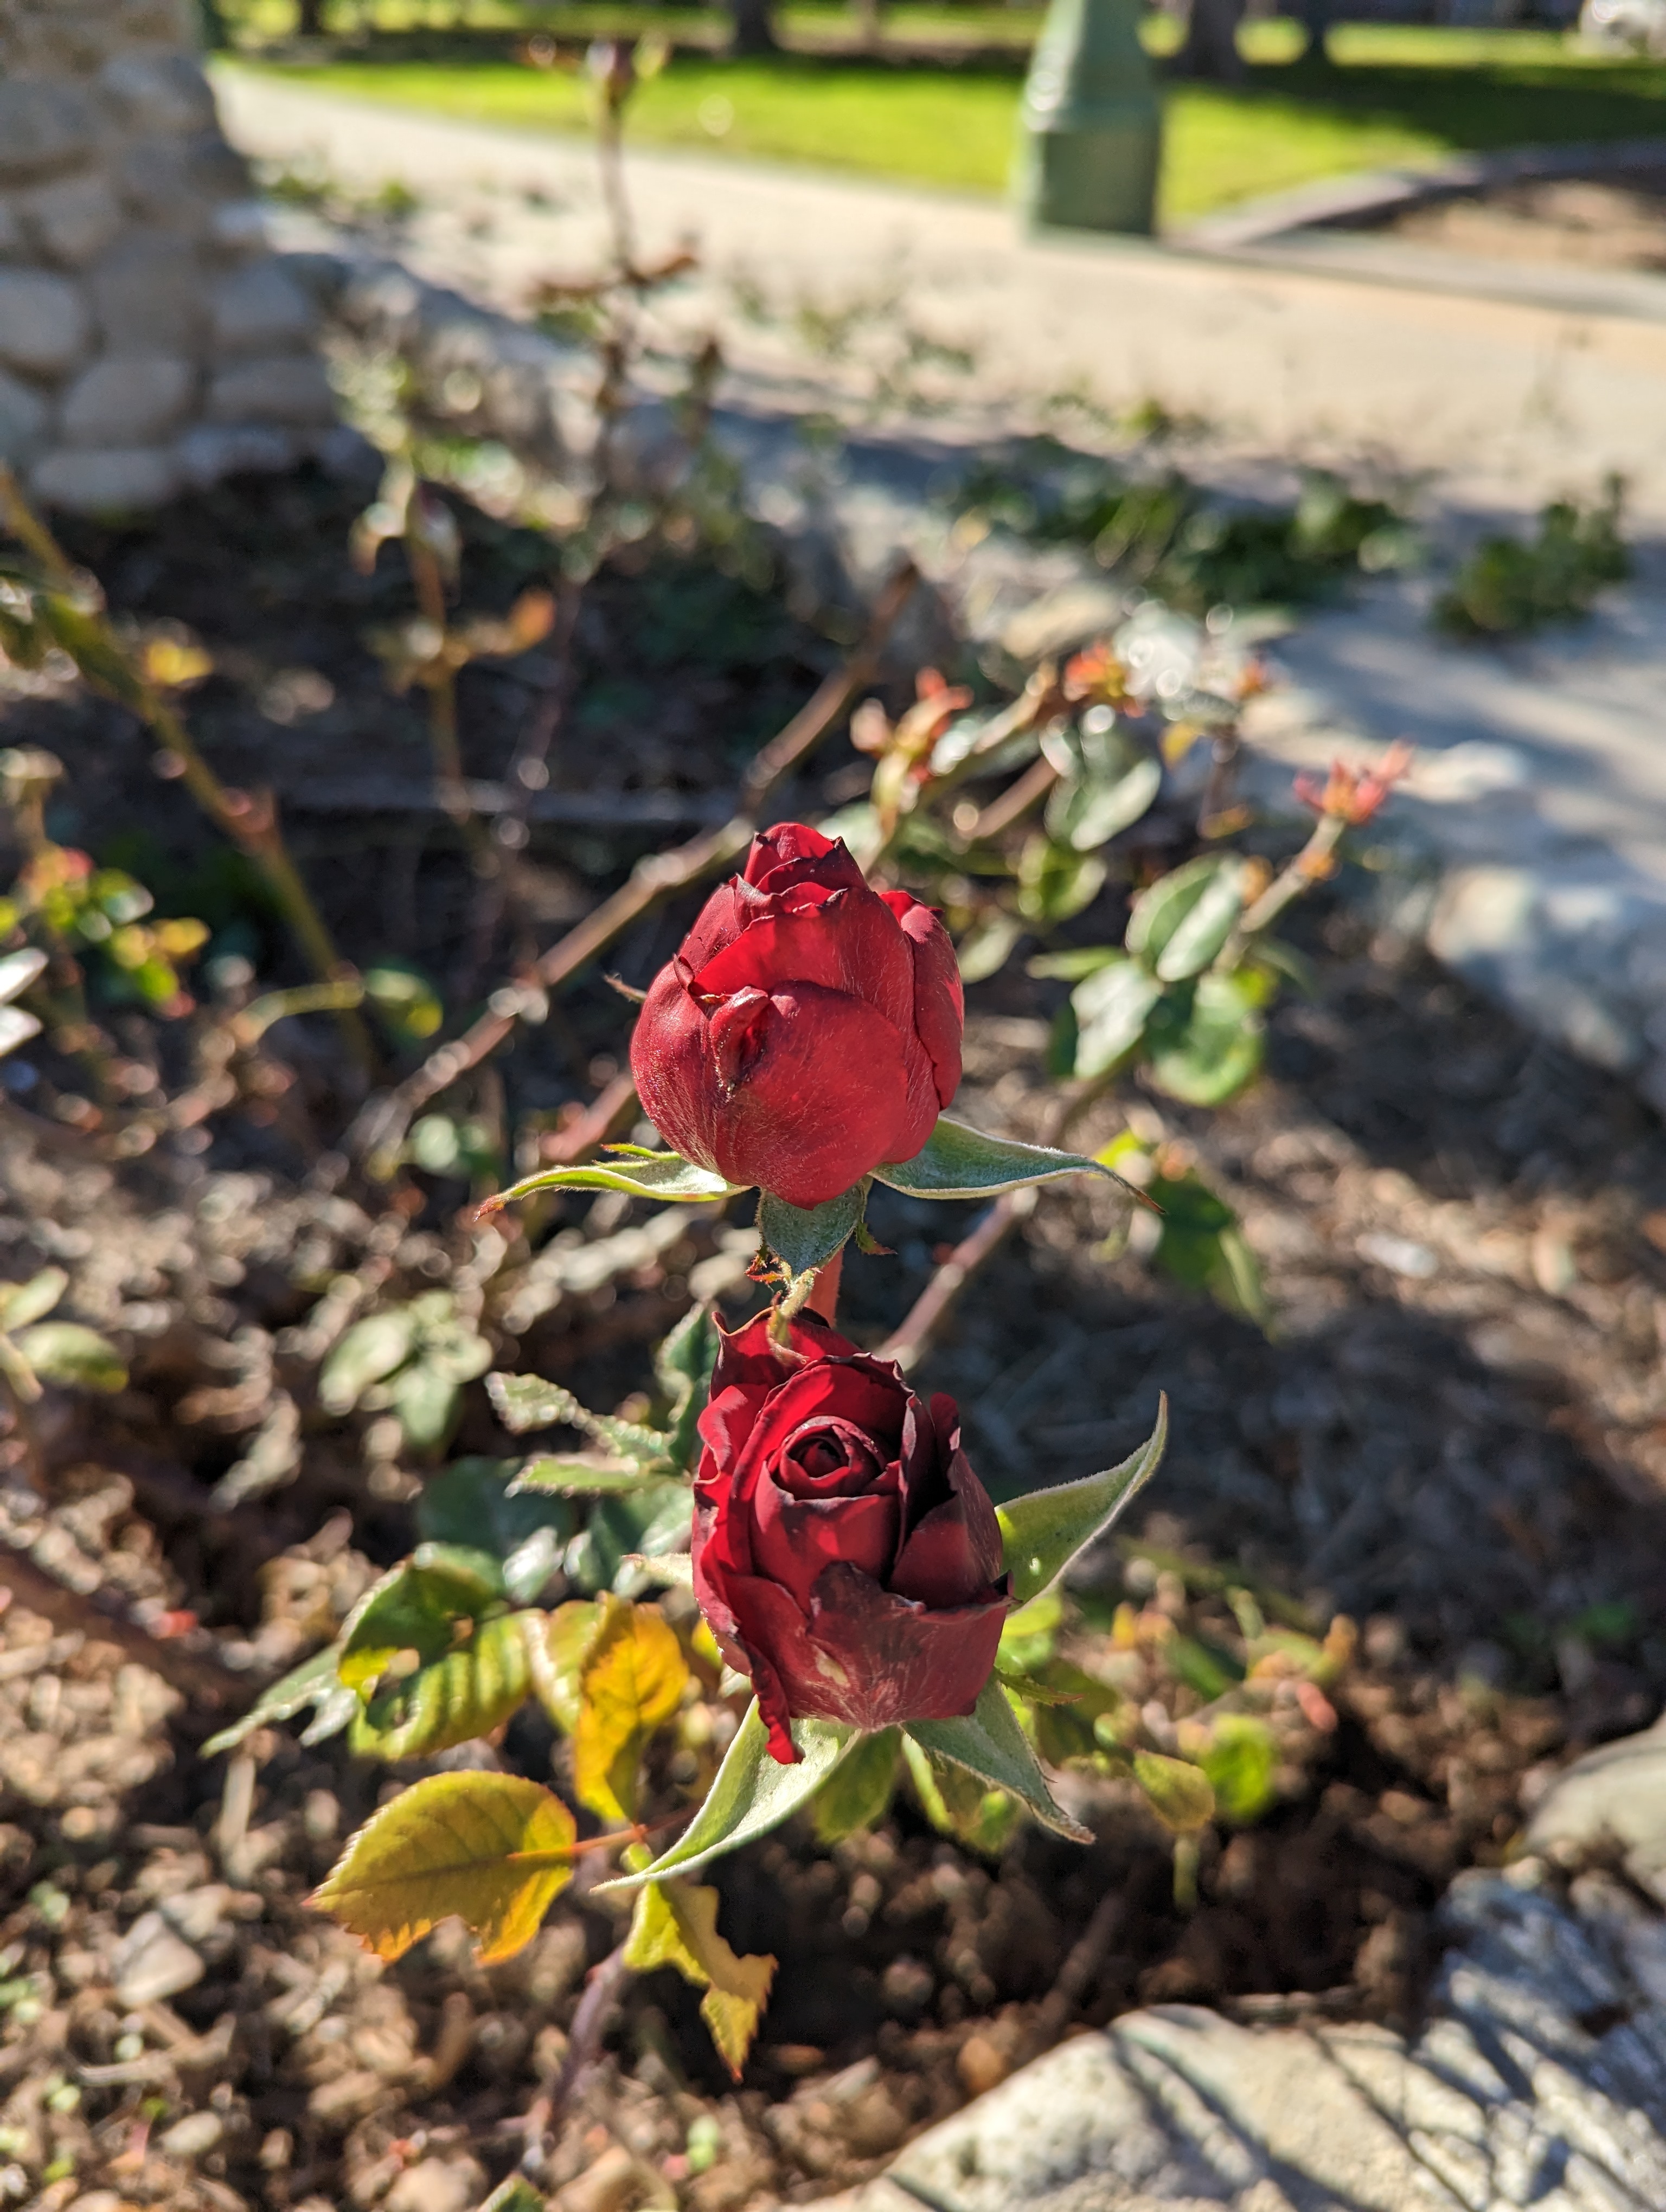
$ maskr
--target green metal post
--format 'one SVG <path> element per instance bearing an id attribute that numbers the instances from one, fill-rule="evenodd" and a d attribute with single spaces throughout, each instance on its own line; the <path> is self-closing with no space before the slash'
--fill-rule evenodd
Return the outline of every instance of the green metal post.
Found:
<path id="1" fill-rule="evenodd" d="M 1149 235 L 1152 230 L 1161 135 L 1161 108 L 1151 66 L 1137 34 L 1141 0 L 1053 0 L 1025 84 L 1013 185 L 1018 209 L 1027 227 L 1085 228 Z"/>

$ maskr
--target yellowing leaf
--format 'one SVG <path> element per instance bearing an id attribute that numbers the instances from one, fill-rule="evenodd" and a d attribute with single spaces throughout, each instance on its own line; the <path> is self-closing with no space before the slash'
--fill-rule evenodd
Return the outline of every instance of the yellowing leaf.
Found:
<path id="1" fill-rule="evenodd" d="M 706 1990 L 700 2008 L 716 2046 L 737 2081 L 768 1998 L 777 1961 L 772 1955 L 737 1955 L 717 1930 L 718 1891 L 674 1879 L 648 1884 L 640 1892 L 625 1953 L 625 1963 L 639 1973 L 666 1966 L 675 1966 L 691 1984 Z"/>
<path id="2" fill-rule="evenodd" d="M 528 1650 L 534 1689 L 553 1723 L 570 1736 L 577 1728 L 581 1710 L 581 1680 L 593 1645 L 599 1634 L 604 1607 L 596 1601 L 570 1601 L 560 1606 L 548 1617 L 544 1631 L 530 1635 Z"/>
<path id="3" fill-rule="evenodd" d="M 677 1636 L 656 1609 L 610 1597 L 581 1679 L 580 1710 L 574 1734 L 574 1786 L 581 1802 L 604 1819 L 634 1820 L 641 1753 L 653 1733 L 676 1712 L 690 1675 Z"/>
<path id="4" fill-rule="evenodd" d="M 532 1941 L 550 1902 L 571 1878 L 575 1822 L 565 1806 L 543 1785 L 510 1775 L 460 1771 L 419 1779 L 385 1805 L 351 1838 L 339 1861 L 312 1899 L 386 1960 L 397 1960 L 441 1919 L 455 1914 L 469 1928 L 484 1962 L 508 1957 Z"/>
<path id="5" fill-rule="evenodd" d="M 1216 1795 L 1208 1777 L 1197 1765 L 1164 1755 L 1139 1751 L 1133 1755 L 1134 1777 L 1160 1820 L 1171 1830 L 1182 1833 L 1201 1828 L 1214 1816 Z"/>

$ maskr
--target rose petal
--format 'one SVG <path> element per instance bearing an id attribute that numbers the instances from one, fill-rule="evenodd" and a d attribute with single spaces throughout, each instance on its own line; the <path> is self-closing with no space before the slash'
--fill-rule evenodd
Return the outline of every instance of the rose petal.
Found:
<path id="1" fill-rule="evenodd" d="M 936 1608 L 964 1605 L 988 1589 L 1001 1575 L 1002 1553 L 1000 1533 L 993 1503 L 963 1454 L 956 1452 L 945 1470 L 951 1497 L 927 1514 L 906 1537 L 887 1584 L 893 1592 Z"/>
<path id="2" fill-rule="evenodd" d="M 749 989 L 770 990 L 783 982 L 810 982 L 866 1000 L 906 1035 L 916 1027 L 915 955 L 885 901 L 862 884 L 795 907 L 772 895 L 768 902 L 769 911 L 749 921 L 743 932 L 696 971 L 696 987 L 700 994 L 728 995 Z"/>
<path id="3" fill-rule="evenodd" d="M 952 943 L 934 911 L 904 891 L 879 894 L 897 917 L 911 949 L 914 963 L 914 1018 L 919 1041 L 932 1061 L 939 1106 L 946 1109 L 958 1091 L 962 1074 L 964 1024 L 964 988 Z"/>
<path id="4" fill-rule="evenodd" d="M 768 1477 L 759 1483 L 752 1500 L 751 1550 L 754 1570 L 788 1591 L 802 1607 L 808 1607 L 818 1577 L 829 1565 L 843 1561 L 882 1583 L 897 1552 L 901 1507 L 894 1492 L 824 1501 L 793 1498 Z"/>
<path id="5" fill-rule="evenodd" d="M 842 840 L 830 839 L 808 825 L 785 822 L 755 835 L 743 873 L 749 884 L 768 888 L 770 875 L 793 870 L 832 883 L 862 880 L 860 871 Z"/>

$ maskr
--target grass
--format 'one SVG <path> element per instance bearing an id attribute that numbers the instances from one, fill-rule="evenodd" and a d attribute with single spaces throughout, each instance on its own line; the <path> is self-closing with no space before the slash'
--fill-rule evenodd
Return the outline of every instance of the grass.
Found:
<path id="1" fill-rule="evenodd" d="M 1329 56 L 1300 54 L 1297 27 L 1282 21 L 1256 26 L 1246 82 L 1234 88 L 1169 83 L 1162 218 L 1180 223 L 1236 201 L 1361 167 L 1433 161 L 1451 152 L 1644 136 L 1666 131 L 1666 64 L 1589 58 L 1547 32 L 1481 33 L 1351 25 L 1332 34 Z M 732 62 L 682 52 L 637 96 L 631 133 L 639 143 L 824 166 L 952 189 L 999 192 L 1006 180 L 1020 90 L 1016 66 L 907 67 L 883 60 L 788 53 L 766 61 Z M 575 76 L 524 68 L 477 33 L 447 59 L 346 58 L 284 69 L 285 76 L 328 90 L 508 127 L 567 132 L 587 128 L 586 88 Z M 535 12 L 576 39 L 622 10 L 571 5 Z M 897 7 L 886 21 L 899 37 L 909 18 L 946 13 Z M 800 9 L 786 15 L 829 21 L 847 10 Z"/>

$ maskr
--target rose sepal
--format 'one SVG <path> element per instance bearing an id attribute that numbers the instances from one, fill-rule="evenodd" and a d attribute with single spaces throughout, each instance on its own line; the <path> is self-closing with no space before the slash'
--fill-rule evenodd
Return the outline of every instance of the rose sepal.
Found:
<path id="1" fill-rule="evenodd" d="M 1076 1173 L 1093 1174 L 1120 1182 L 1122 1179 L 1100 1162 L 1082 1155 L 992 1136 L 945 1115 L 939 1117 L 926 1146 L 909 1161 L 883 1164 L 873 1169 L 873 1178 L 912 1197 L 942 1200 L 984 1198 Z"/>
<path id="2" fill-rule="evenodd" d="M 869 1183 L 866 1177 L 839 1195 L 812 1210 L 796 1207 L 766 1190 L 761 1194 L 758 1223 L 761 1237 L 768 1249 L 794 1278 L 825 1265 L 842 1247 L 861 1221 Z"/>
<path id="3" fill-rule="evenodd" d="M 633 1197 L 680 1203 L 707 1203 L 733 1196 L 746 1186 L 731 1184 L 721 1176 L 673 1152 L 655 1152 L 632 1146 L 609 1147 L 609 1158 L 538 1171 L 483 1201 L 477 1212 L 483 1218 L 542 1191 L 563 1188 L 616 1190 Z"/>
<path id="4" fill-rule="evenodd" d="M 753 1699 L 707 1796 L 681 1837 L 650 1866 L 596 1886 L 598 1893 L 626 1892 L 672 1875 L 688 1875 L 773 1829 L 806 1804 L 860 1738 L 859 1731 L 842 1724 L 812 1719 L 795 1719 L 792 1723 L 793 1741 L 800 1756 L 793 1765 L 781 1765 L 770 1754 L 769 1731 Z"/>
<path id="5" fill-rule="evenodd" d="M 1086 1546 L 1105 1531 L 1157 1469 L 1167 1444 L 1168 1422 L 1167 1395 L 1162 1395 L 1152 1434 L 1137 1451 L 1116 1467 L 1089 1478 L 1031 1492 L 996 1507 L 1014 1607 L 1026 1604 L 1051 1585 Z"/>
<path id="6" fill-rule="evenodd" d="M 964 1768 L 992 1786 L 1005 1790 L 1018 1798 L 1043 1826 L 1076 1842 L 1091 1842 L 1093 1834 L 1055 1802 L 1038 1762 L 998 1678 L 992 1675 L 981 1692 L 973 1714 L 956 1718 L 906 1723 L 904 1733 L 928 1753 Z"/>

